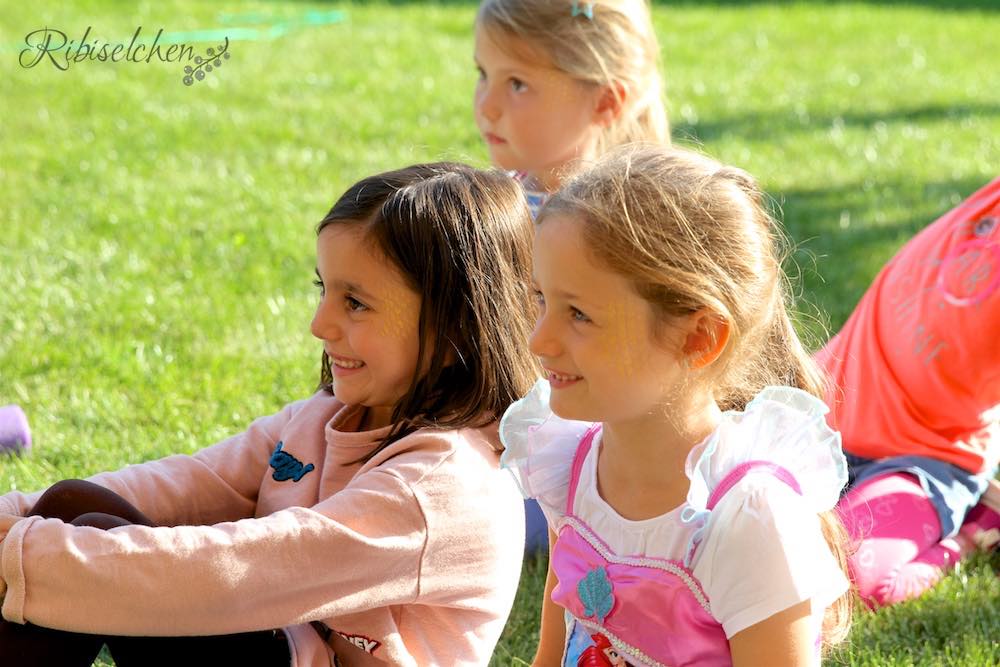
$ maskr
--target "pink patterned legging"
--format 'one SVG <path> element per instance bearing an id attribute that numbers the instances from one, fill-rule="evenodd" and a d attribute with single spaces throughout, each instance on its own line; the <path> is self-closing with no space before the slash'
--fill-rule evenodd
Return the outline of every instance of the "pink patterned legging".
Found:
<path id="1" fill-rule="evenodd" d="M 862 482 L 850 490 L 839 503 L 838 511 L 857 549 L 849 559 L 850 574 L 865 602 L 873 607 L 888 605 L 918 596 L 937 583 L 945 571 L 974 548 L 962 535 L 942 540 L 939 516 L 916 477 L 908 473 L 896 472 L 877 476 Z"/>

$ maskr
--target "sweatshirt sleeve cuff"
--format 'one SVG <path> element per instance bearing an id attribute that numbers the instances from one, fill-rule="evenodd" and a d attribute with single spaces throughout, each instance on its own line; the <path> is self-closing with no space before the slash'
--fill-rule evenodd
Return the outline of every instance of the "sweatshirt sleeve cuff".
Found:
<path id="1" fill-rule="evenodd" d="M 42 518 L 38 516 L 24 518 L 7 516 L 0 516 L 0 533 L 7 529 L 6 535 L 0 543 L 0 580 L 5 586 L 2 613 L 5 620 L 21 624 L 25 623 L 24 612 L 26 593 L 26 586 L 22 558 L 24 537 L 31 525 Z"/>

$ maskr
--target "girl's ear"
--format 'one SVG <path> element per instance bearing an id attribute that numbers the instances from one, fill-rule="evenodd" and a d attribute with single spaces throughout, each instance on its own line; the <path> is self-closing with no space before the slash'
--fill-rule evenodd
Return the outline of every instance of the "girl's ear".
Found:
<path id="1" fill-rule="evenodd" d="M 603 127 L 610 127 L 621 115 L 629 96 L 628 88 L 623 82 L 614 82 L 600 87 L 595 108 L 595 122 Z"/>
<path id="2" fill-rule="evenodd" d="M 683 351 L 690 361 L 690 367 L 694 369 L 704 368 L 716 360 L 722 353 L 727 345 L 730 334 L 730 326 L 729 321 L 704 307 L 692 314 Z"/>

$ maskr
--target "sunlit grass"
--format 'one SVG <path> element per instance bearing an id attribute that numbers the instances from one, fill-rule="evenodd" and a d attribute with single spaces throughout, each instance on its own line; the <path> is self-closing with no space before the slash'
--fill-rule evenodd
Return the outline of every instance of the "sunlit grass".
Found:
<path id="1" fill-rule="evenodd" d="M 24 3 L 0 0 L 0 186 L 4 195 L 0 228 L 0 405 L 16 401 L 29 415 L 37 444 L 30 458 L 0 460 L 0 489 L 37 489 L 65 477 L 78 477 L 175 452 L 190 452 L 244 428 L 250 420 L 309 394 L 318 378 L 318 346 L 307 330 L 313 304 L 314 226 L 345 187 L 364 175 L 418 161 L 448 158 L 487 164 L 471 118 L 473 3 L 139 2 Z M 1000 16 L 985 3 L 828 3 L 658 3 L 655 12 L 675 138 L 756 173 L 781 212 L 795 249 L 789 267 L 799 274 L 806 332 L 819 342 L 842 323 L 878 269 L 909 236 L 994 176 L 1000 166 L 1000 81 L 995 42 Z M 862 665 L 987 665 L 1000 663 L 997 558 L 976 560 L 921 601 L 859 619 L 851 643 L 832 662 Z M 21 69 L 16 56 L 28 31 L 55 26 L 77 40 L 88 25 L 104 41 L 122 41 L 141 24 L 145 33 L 245 27 L 266 29 L 283 24 L 288 28 L 276 38 L 231 42 L 232 58 L 201 82 L 185 87 L 179 63 L 79 63 L 64 73 L 48 66 Z M 543 563 L 529 561 L 516 608 L 493 664 L 519 664 L 533 654 Z M 305 16 L 340 9 L 345 21 L 309 23 Z"/>

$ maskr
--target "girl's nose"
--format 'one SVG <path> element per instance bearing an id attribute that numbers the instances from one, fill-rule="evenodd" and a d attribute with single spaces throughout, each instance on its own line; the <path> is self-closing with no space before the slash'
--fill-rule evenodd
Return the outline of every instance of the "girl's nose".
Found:
<path id="1" fill-rule="evenodd" d="M 529 351 L 536 356 L 546 358 L 553 358 L 559 356 L 561 349 L 561 345 L 552 325 L 543 313 L 537 319 L 533 330 L 529 339 Z"/>
<path id="2" fill-rule="evenodd" d="M 501 108 L 498 101 L 496 92 L 490 84 L 484 81 L 480 83 L 479 87 L 476 94 L 476 104 L 479 114 L 484 118 L 492 123 L 497 121 L 501 114 Z"/>
<path id="3" fill-rule="evenodd" d="M 336 340 L 340 338 L 342 334 L 341 328 L 335 317 L 329 312 L 330 308 L 326 305 L 325 300 L 321 300 L 317 308 L 310 326 L 311 333 L 317 338 L 321 340 Z"/>

